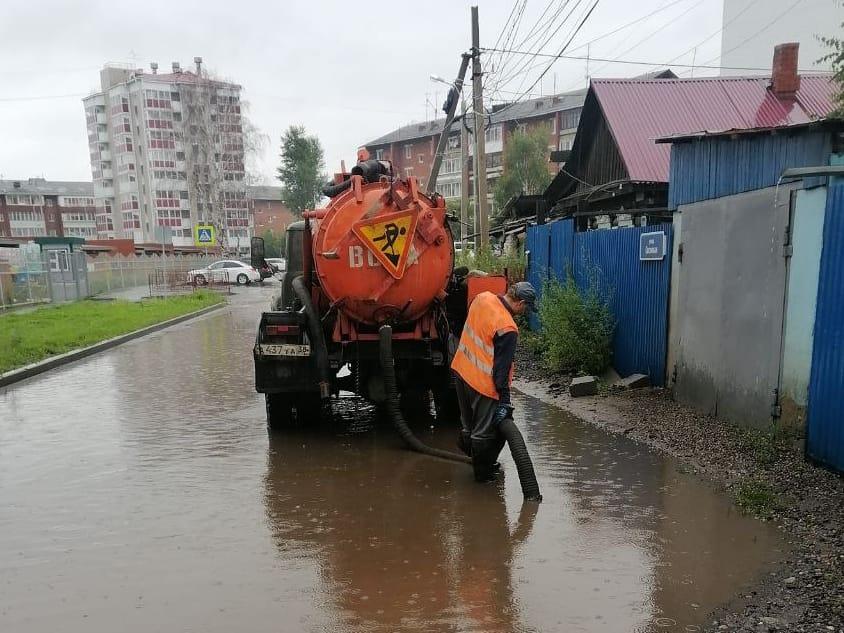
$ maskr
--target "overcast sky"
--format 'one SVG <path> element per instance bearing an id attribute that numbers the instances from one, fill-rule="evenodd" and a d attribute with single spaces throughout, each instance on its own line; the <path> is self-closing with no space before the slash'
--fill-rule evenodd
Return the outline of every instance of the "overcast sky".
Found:
<path id="1" fill-rule="evenodd" d="M 434 116 L 429 101 L 442 102 L 446 88 L 428 80 L 431 73 L 454 79 L 462 53 L 470 46 L 470 4 L 480 4 L 481 45 L 492 48 L 513 7 L 513 0 L 430 0 L 426 2 L 357 2 L 328 0 L 261 2 L 251 0 L 187 2 L 152 0 L 124 5 L 111 0 L 57 1 L 4 3 L 0 30 L 0 174 L 4 179 L 40 176 L 56 180 L 91 180 L 82 96 L 99 88 L 98 69 L 107 62 L 130 62 L 146 69 L 155 60 L 165 73 L 174 59 L 190 69 L 194 55 L 202 56 L 210 71 L 241 84 L 251 120 L 270 140 L 257 166 L 268 184 L 273 180 L 281 132 L 290 124 L 301 124 L 322 140 L 329 172 L 338 168 L 341 157 L 352 163 L 356 147 L 400 125 Z M 586 56 L 584 43 L 657 10 L 651 17 L 589 45 L 589 56 L 661 63 L 683 54 L 677 63 L 701 63 L 718 57 L 723 0 L 602 0 L 568 49 L 571 55 Z M 586 86 L 586 60 L 559 60 L 540 83 L 544 94 Z M 553 37 L 550 32 L 520 48 L 558 53 L 590 0 L 568 0 L 574 15 Z M 492 94 L 499 99 L 523 92 L 546 67 L 548 60 L 535 58 L 528 68 Z M 525 39 L 547 6 L 551 16 L 562 1 L 528 0 L 514 44 Z M 629 76 L 648 71 L 647 66 L 592 61 L 588 72 L 595 77 Z M 489 75 L 489 87 L 518 68 L 514 55 L 501 72 Z M 498 57 L 488 53 L 488 71 L 502 66 Z"/>

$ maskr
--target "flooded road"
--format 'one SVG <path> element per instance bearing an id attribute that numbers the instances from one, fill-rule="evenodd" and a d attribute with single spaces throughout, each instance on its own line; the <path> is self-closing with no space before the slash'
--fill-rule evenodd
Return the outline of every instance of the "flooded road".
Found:
<path id="1" fill-rule="evenodd" d="M 250 353 L 258 315 L 272 288 L 238 289 L 230 307 L 0 391 L 0 631 L 201 631 L 695 631 L 711 609 L 727 601 L 782 553 L 775 529 L 740 515 L 726 499 L 676 468 L 675 464 L 625 439 L 592 429 L 531 398 L 516 399 L 516 419 L 527 439 L 545 499 L 540 506 L 522 506 L 518 477 L 505 448 L 505 480 L 493 485 L 475 485 L 468 467 L 406 452 L 388 427 L 375 428 L 373 410 L 355 399 L 342 400 L 335 420 L 317 430 L 297 430 L 267 438 L 262 397 L 254 392 Z M 456 434 L 453 426 L 433 427 L 421 426 L 424 441 L 451 448 Z"/>

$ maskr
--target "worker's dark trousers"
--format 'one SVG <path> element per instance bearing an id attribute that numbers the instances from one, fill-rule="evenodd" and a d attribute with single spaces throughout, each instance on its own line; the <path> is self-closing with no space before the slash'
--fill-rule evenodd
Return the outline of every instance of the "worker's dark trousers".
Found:
<path id="1" fill-rule="evenodd" d="M 461 415 L 461 434 L 459 442 L 461 450 L 472 457 L 475 477 L 478 481 L 487 481 L 494 476 L 496 461 L 504 445 L 505 441 L 494 421 L 498 401 L 481 394 L 464 382 L 459 375 L 455 375 L 457 396 Z"/>

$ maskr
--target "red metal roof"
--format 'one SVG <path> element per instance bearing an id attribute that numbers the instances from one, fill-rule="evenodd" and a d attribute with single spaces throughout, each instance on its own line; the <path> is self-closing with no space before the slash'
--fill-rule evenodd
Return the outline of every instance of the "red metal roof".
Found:
<path id="1" fill-rule="evenodd" d="M 832 100 L 833 86 L 829 75 L 802 75 L 800 88 L 794 100 L 782 100 L 768 90 L 769 77 L 738 77 L 650 80 L 622 79 L 595 79 L 591 84 L 626 166 L 630 180 L 668 182 L 670 145 L 654 143 L 657 138 L 674 135 L 801 124 L 827 116 L 834 108 Z"/>

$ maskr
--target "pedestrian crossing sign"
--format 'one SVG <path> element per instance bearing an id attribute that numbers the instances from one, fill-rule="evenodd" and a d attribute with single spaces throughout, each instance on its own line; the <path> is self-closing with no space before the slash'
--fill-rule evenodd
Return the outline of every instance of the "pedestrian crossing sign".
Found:
<path id="1" fill-rule="evenodd" d="M 416 213 L 409 211 L 404 211 L 362 220 L 352 227 L 353 232 L 372 253 L 392 277 L 396 279 L 403 278 L 416 226 Z"/>
<path id="2" fill-rule="evenodd" d="M 213 247 L 216 243 L 216 233 L 214 225 L 200 224 L 194 226 L 194 242 L 197 247 Z"/>

